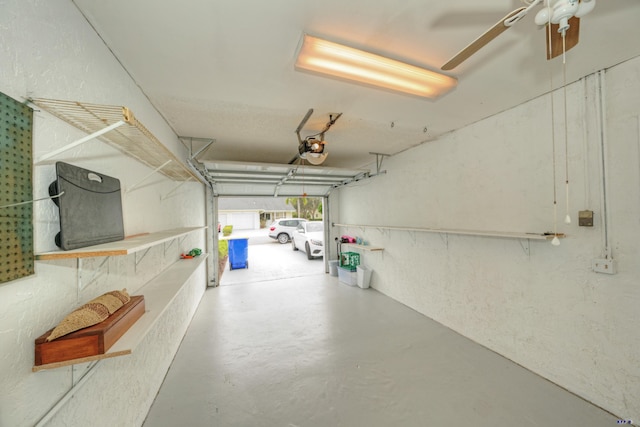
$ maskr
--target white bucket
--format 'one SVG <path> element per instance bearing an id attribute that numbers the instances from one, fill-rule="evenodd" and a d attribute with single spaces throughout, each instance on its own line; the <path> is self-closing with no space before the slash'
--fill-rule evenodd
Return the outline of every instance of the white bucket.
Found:
<path id="1" fill-rule="evenodd" d="M 364 288 L 369 288 L 372 271 L 372 270 L 369 269 L 363 266 L 359 265 L 358 267 L 357 265 L 357 285 L 361 288 L 366 289 Z"/>
<path id="2" fill-rule="evenodd" d="M 337 267 L 338 270 L 339 282 L 346 284 L 350 286 L 356 286 L 357 284 L 357 272 L 355 271 L 350 271 L 349 269 L 342 267 Z"/>
<path id="3" fill-rule="evenodd" d="M 338 276 L 338 260 L 329 260 L 329 263 L 330 275 L 336 277 Z"/>

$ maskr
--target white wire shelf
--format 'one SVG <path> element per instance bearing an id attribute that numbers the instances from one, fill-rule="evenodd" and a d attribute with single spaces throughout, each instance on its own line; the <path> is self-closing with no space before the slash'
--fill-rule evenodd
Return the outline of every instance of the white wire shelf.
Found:
<path id="1" fill-rule="evenodd" d="M 138 121 L 131 110 L 126 107 L 121 106 L 101 105 L 71 101 L 38 98 L 29 100 L 34 104 L 53 115 L 90 135 L 68 146 L 49 154 L 42 159 L 52 157 L 65 150 L 95 137 L 109 144 L 129 156 L 175 181 L 198 180 L 198 176 L 192 171 L 159 141 L 143 124 Z"/>

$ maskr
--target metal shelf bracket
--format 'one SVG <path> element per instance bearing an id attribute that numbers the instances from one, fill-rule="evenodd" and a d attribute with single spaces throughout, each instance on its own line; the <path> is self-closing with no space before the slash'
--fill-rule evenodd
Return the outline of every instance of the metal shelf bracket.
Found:
<path id="1" fill-rule="evenodd" d="M 166 199 L 171 195 L 176 192 L 179 188 L 188 182 L 191 181 L 192 178 L 188 178 L 187 180 L 183 181 L 177 185 L 169 192 L 165 195 L 160 198 L 161 200 L 165 200 Z"/>
<path id="2" fill-rule="evenodd" d="M 83 265 L 82 258 L 78 258 L 78 292 L 85 289 L 92 283 L 100 277 L 105 274 L 109 274 L 109 262 L 110 256 L 106 256 L 102 261 L 93 271 L 89 279 L 85 281 L 83 277 L 85 270 L 83 270 Z M 104 272 L 104 267 L 106 263 L 106 272 Z"/>
<path id="3" fill-rule="evenodd" d="M 386 174 L 387 170 L 381 170 L 383 162 L 386 157 L 390 157 L 390 155 L 388 154 L 373 152 L 368 153 L 376 156 L 376 173 L 370 177 L 375 176 L 376 176 L 380 174 Z"/>
<path id="4" fill-rule="evenodd" d="M 62 147 L 47 154 L 40 157 L 36 163 L 39 164 L 66 151 L 82 144 L 98 137 L 104 134 L 125 124 L 125 121 L 120 120 L 115 123 L 95 132 L 88 135 Z"/>
<path id="5" fill-rule="evenodd" d="M 169 160 L 164 163 L 155 169 L 141 180 L 137 183 L 130 187 L 124 193 L 128 193 L 132 191 L 149 178 L 158 172 L 167 165 L 173 161 Z"/>

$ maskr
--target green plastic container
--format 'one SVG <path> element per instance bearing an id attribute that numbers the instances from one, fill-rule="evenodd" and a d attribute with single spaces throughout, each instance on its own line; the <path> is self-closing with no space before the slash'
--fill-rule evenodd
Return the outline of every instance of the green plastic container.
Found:
<path id="1" fill-rule="evenodd" d="M 340 252 L 340 267 L 347 269 L 351 271 L 356 271 L 358 265 L 360 265 L 360 254 L 356 252 Z"/>

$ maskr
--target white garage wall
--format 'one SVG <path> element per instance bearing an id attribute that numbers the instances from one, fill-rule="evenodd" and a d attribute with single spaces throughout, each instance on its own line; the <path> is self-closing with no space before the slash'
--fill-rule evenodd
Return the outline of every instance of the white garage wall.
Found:
<path id="1" fill-rule="evenodd" d="M 0 426 L 22 427 L 35 425 L 88 370 L 87 364 L 33 373 L 34 340 L 79 305 L 108 290 L 126 288 L 133 294 L 150 279 L 178 259 L 179 252 L 196 247 L 204 248 L 204 233 L 198 231 L 179 243 L 153 248 L 142 261 L 136 262 L 135 255 L 111 258 L 96 280 L 84 289 L 77 289 L 77 260 L 36 262 L 36 275 L 0 285 Z M 18 100 L 35 97 L 82 101 L 92 103 L 128 106 L 140 121 L 180 158 L 185 158 L 184 149 L 174 133 L 107 49 L 70 0 L 3 0 L 0 4 L 0 91 Z M 132 355 L 102 361 L 82 388 L 53 416 L 49 425 L 84 426 L 107 426 L 140 425 L 143 420 L 206 286 L 206 273 L 202 268 L 184 288 L 148 336 Z M 164 199 L 178 184 L 161 175 L 156 175 L 135 191 L 122 195 L 126 235 L 205 224 L 205 195 L 203 185 L 195 182 L 186 184 Z M 92 141 L 62 155 L 57 159 L 119 178 L 123 188 L 131 187 L 152 172 L 147 167 L 98 141 Z M 45 112 L 34 113 L 34 158 L 84 136 L 81 132 Z M 56 207 L 51 201 L 44 201 L 34 205 L 35 252 L 56 249 L 52 239 L 58 230 Z M 55 176 L 52 162 L 34 167 L 34 196 L 46 197 L 48 186 Z M 102 259 L 86 259 L 82 270 L 90 277 Z"/>
<path id="2" fill-rule="evenodd" d="M 384 246 L 384 252 L 364 252 L 364 263 L 374 270 L 371 286 L 623 418 L 640 419 L 640 296 L 638 252 L 640 237 L 640 148 L 640 57 L 611 69 L 604 75 L 605 127 L 599 127 L 599 73 L 568 86 L 568 153 L 571 225 L 565 225 L 565 158 L 562 91 L 555 93 L 558 231 L 568 235 L 557 248 L 547 242 L 360 228 L 333 228 L 333 235 L 348 234 L 365 237 L 372 245 Z M 349 224 L 525 232 L 554 231 L 552 138 L 550 128 L 551 103 L 549 94 L 386 160 L 387 174 L 340 190 L 333 205 L 339 207 L 338 223 Z M 620 270 L 615 276 L 592 273 L 590 260 L 604 256 L 606 244 L 603 223 L 602 141 L 606 141 L 605 160 L 608 194 L 610 248 Z M 595 226 L 591 228 L 577 226 L 579 209 L 595 210 Z"/>

